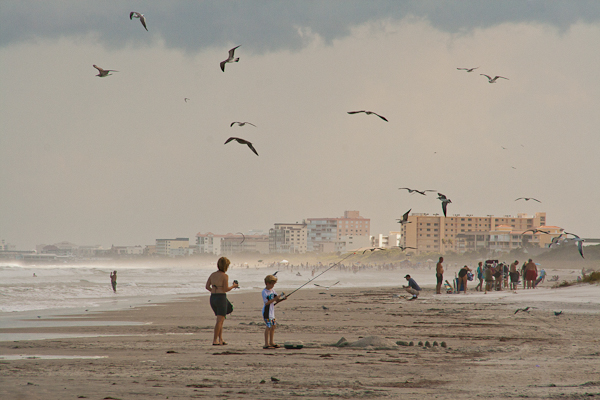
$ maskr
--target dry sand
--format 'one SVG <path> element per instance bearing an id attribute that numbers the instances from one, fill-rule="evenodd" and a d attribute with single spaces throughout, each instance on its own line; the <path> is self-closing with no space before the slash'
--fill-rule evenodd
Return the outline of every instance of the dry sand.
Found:
<path id="1" fill-rule="evenodd" d="M 83 316 L 86 320 L 143 322 L 143 325 L 123 326 L 0 329 L 0 333 L 54 333 L 116 335 L 110 336 L 0 342 L 0 399 L 175 399 L 208 398 L 282 399 L 299 397 L 313 399 L 351 398 L 454 399 L 488 398 L 571 399 L 600 397 L 600 308 L 597 301 L 576 305 L 560 301 L 581 289 L 572 288 L 522 291 L 511 295 L 436 295 L 427 287 L 417 301 L 407 301 L 402 288 L 362 289 L 301 290 L 276 308 L 276 315 L 280 324 L 275 336 L 277 343 L 302 340 L 305 345 L 302 350 L 262 349 L 264 328 L 260 315 L 261 302 L 260 293 L 233 293 L 229 296 L 235 306 L 234 314 L 226 320 L 224 336 L 228 346 L 211 346 L 214 316 L 205 297 L 134 309 Z M 417 347 L 418 341 L 446 342 L 447 347 Z M 600 285 L 583 285 L 594 296 L 600 296 Z M 339 347 L 332 346 L 343 337 L 354 345 Z M 64 358 L 36 358 L 14 359 L 18 356 L 59 356 Z M 535 306 L 530 312 L 514 313 L 517 307 Z M 415 346 L 397 346 L 396 341 L 414 342 Z M 541 299 L 550 295 L 552 303 Z M 560 316 L 553 313 L 565 308 Z"/>

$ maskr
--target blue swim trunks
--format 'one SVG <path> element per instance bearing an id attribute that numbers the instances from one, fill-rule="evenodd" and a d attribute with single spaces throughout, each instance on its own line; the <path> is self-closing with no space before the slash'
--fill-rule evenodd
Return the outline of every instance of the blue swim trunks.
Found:
<path id="1" fill-rule="evenodd" d="M 265 318 L 264 320 L 267 328 L 270 328 L 276 326 L 276 319 L 269 319 Z"/>

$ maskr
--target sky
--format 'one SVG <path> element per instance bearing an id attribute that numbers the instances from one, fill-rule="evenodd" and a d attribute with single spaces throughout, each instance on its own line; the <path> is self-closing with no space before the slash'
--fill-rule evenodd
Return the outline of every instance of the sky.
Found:
<path id="1" fill-rule="evenodd" d="M 67 240 L 79 245 L 149 245 L 159 238 L 190 237 L 203 233 L 266 231 L 276 223 L 299 222 L 306 218 L 341 217 L 345 210 L 357 210 L 371 221 L 371 235 L 400 229 L 395 220 L 411 208 L 413 213 L 441 213 L 441 203 L 433 193 L 411 195 L 398 187 L 437 190 L 451 199 L 448 215 L 511 215 L 547 212 L 547 222 L 584 237 L 600 238 L 600 156 L 600 79 L 600 2 L 594 1 L 284 1 L 2 1 L 0 10 L 0 238 L 23 250 Z M 240 45 L 235 54 L 241 61 L 218 68 L 230 48 Z M 233 135 L 253 142 L 258 157 L 245 145 L 223 142 Z M 145 14 L 148 32 L 137 19 L 129 20 L 131 10 Z M 92 65 L 119 71 L 100 79 Z M 373 115 L 346 113 L 355 110 L 371 110 L 388 118 L 388 123 Z M 229 127 L 232 121 L 249 121 L 257 126 Z M 483 74 L 507 77 L 491 85 Z M 542 203 L 514 201 L 519 197 L 534 197 Z M 456 68 L 479 67 L 470 73 Z"/>

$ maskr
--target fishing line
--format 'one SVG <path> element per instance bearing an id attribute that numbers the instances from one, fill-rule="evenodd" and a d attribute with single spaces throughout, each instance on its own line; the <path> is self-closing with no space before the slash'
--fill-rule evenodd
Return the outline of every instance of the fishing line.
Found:
<path id="1" fill-rule="evenodd" d="M 343 261 L 356 253 L 352 253 L 350 254 L 331 266 L 319 274 L 302 285 L 290 293 L 284 296 L 287 298 L 300 289 L 305 286 L 309 283 L 316 279 L 320 276 L 334 267 L 338 265 Z"/>

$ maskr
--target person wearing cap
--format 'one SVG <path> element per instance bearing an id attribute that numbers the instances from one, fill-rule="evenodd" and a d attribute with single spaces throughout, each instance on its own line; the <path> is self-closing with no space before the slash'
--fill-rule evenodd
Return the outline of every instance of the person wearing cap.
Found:
<path id="1" fill-rule="evenodd" d="M 403 286 L 404 289 L 413 296 L 410 300 L 416 300 L 418 296 L 421 290 L 421 289 L 414 279 L 409 275 L 408 274 L 404 277 L 408 282 L 408 286 Z"/>

